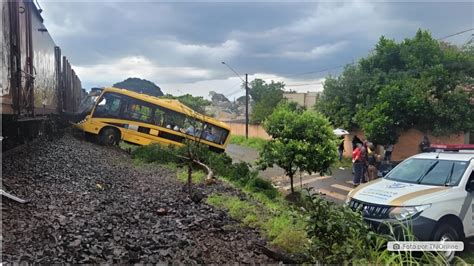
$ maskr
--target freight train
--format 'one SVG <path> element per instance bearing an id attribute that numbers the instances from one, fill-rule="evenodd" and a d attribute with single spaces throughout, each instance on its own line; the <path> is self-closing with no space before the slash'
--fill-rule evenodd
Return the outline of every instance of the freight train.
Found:
<path id="1" fill-rule="evenodd" d="M 30 0 L 0 1 L 1 16 L 0 25 L 2 29 L 0 34 L 1 44 L 0 97 L 1 101 L 2 127 L 0 134 L 3 150 L 28 141 L 42 135 L 49 135 L 57 131 L 61 124 L 68 115 L 78 111 L 81 100 L 86 93 L 81 86 L 81 82 L 66 57 L 61 55 L 61 49 L 57 46 L 43 23 L 40 9 Z"/>

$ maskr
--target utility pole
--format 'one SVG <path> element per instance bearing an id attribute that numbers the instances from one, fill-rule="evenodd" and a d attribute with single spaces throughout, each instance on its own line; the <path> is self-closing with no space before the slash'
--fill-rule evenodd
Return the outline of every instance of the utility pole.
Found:
<path id="1" fill-rule="evenodd" d="M 246 133 L 245 134 L 247 140 L 248 138 L 248 130 L 249 120 L 248 116 L 249 100 L 249 95 L 248 78 L 248 74 L 245 74 L 245 80 L 241 77 L 237 71 L 236 71 L 230 66 L 226 63 L 224 62 L 220 62 L 224 65 L 225 65 L 241 79 L 245 84 L 246 95 L 245 102 L 246 106 L 245 107 L 245 117 L 246 125 L 245 129 Z"/>
<path id="2" fill-rule="evenodd" d="M 248 115 L 249 103 L 249 98 L 248 81 L 248 74 L 245 74 L 245 85 L 246 95 L 245 102 L 246 104 L 245 111 L 246 129 L 245 127 L 246 135 L 246 139 L 248 139 L 248 133 L 249 119 Z"/>

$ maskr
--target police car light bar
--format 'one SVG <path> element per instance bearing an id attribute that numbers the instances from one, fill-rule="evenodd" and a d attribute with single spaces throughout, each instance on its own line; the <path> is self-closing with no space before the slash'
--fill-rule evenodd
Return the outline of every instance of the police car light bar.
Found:
<path id="1" fill-rule="evenodd" d="M 430 148 L 438 150 L 452 151 L 467 150 L 474 150 L 474 144 L 432 144 L 431 143 Z"/>

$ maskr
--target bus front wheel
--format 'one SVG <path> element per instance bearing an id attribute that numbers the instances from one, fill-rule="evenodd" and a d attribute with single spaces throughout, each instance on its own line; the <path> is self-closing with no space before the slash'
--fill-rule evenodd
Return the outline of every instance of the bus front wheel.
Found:
<path id="1" fill-rule="evenodd" d="M 119 134 L 116 129 L 110 128 L 106 128 L 102 130 L 99 135 L 99 144 L 106 146 L 110 146 L 117 145 L 118 143 L 120 138 Z"/>

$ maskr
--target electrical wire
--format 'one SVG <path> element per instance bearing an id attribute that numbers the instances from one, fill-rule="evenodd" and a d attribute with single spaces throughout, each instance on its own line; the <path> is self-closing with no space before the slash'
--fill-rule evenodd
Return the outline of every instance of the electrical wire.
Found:
<path id="1" fill-rule="evenodd" d="M 295 74 L 285 75 L 285 77 L 290 77 L 303 75 L 319 73 L 327 71 L 332 70 L 338 69 L 346 66 L 356 64 L 355 62 L 349 62 L 351 63 L 344 64 L 326 68 L 313 71 L 298 73 Z M 474 30 L 474 28 L 470 28 L 468 29 L 451 34 L 437 39 L 435 39 L 439 41 L 442 40 L 455 36 Z M 400 52 L 398 51 L 394 51 L 393 53 Z"/>
<path id="2" fill-rule="evenodd" d="M 314 83 L 310 83 L 294 84 L 286 84 L 286 86 L 296 87 L 300 86 L 315 85 L 319 85 L 325 83 L 323 82 L 316 82 Z"/>
<path id="3" fill-rule="evenodd" d="M 468 31 L 473 31 L 474 29 L 474 28 L 469 28 L 471 29 L 467 29 L 456 33 L 451 34 L 441 38 L 436 39 L 438 40 L 442 40 L 455 36 L 459 35 L 463 33 L 470 32 Z"/>

